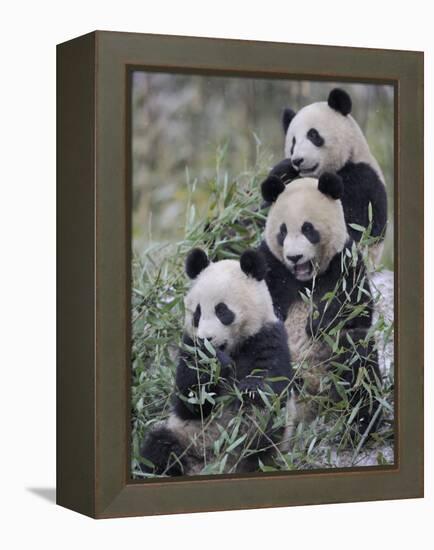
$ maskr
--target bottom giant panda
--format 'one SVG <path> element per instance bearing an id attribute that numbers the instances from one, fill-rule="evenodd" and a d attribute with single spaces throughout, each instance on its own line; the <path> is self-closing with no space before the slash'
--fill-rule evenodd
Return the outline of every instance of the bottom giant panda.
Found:
<path id="1" fill-rule="evenodd" d="M 156 424 L 146 436 L 141 452 L 143 472 L 161 475 L 189 475 L 201 473 L 217 454 L 221 457 L 218 473 L 254 470 L 274 451 L 283 449 L 290 436 L 292 411 L 290 398 L 292 374 L 286 331 L 283 322 L 276 317 L 270 295 L 265 282 L 266 265 L 262 255 L 252 250 L 245 251 L 239 261 L 227 260 L 210 263 L 205 253 L 199 249 L 193 249 L 187 257 L 186 273 L 194 282 L 185 299 L 185 331 L 176 374 L 176 386 L 169 418 Z"/>
<path id="2" fill-rule="evenodd" d="M 376 398 L 381 386 L 377 354 L 372 326 L 373 299 L 365 265 L 360 253 L 348 234 L 341 200 L 343 185 L 339 176 L 325 173 L 319 179 L 303 178 L 294 181 L 288 186 L 276 179 L 266 180 L 262 186 L 263 198 L 272 204 L 267 216 L 264 239 L 260 248 L 269 266 L 266 279 L 276 311 L 285 322 L 289 338 L 289 346 L 296 373 L 295 387 L 301 397 L 297 405 L 299 420 L 309 421 L 318 415 L 322 404 L 330 408 L 330 402 L 341 402 L 341 408 L 346 403 L 345 413 L 351 425 L 351 435 L 368 433 L 375 429 L 379 418 L 379 402 Z"/>

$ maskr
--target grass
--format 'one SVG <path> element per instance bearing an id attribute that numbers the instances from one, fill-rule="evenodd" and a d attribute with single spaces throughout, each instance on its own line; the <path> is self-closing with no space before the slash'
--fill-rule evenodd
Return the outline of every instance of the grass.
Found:
<path id="1" fill-rule="evenodd" d="M 184 237 L 177 243 L 152 243 L 140 256 L 134 256 L 132 270 L 133 277 L 132 302 L 132 442 L 132 475 L 136 478 L 144 477 L 138 469 L 139 450 L 144 437 L 156 422 L 166 418 L 170 411 L 170 397 L 173 391 L 178 352 L 183 330 L 184 308 L 183 300 L 189 286 L 184 271 L 185 256 L 193 247 L 200 246 L 207 250 L 211 259 L 238 258 L 247 247 L 256 247 L 261 241 L 265 216 L 256 209 L 261 204 L 260 185 L 267 171 L 260 165 L 233 178 L 221 171 L 225 150 L 219 149 L 217 155 L 216 176 L 204 183 L 209 189 L 209 201 L 205 211 L 197 212 L 194 200 L 197 182 L 187 179 L 188 195 Z M 341 398 L 335 403 L 322 395 L 312 396 L 307 392 L 301 396 L 311 404 L 315 401 L 319 411 L 313 422 L 300 424 L 292 437 L 292 449 L 290 453 L 276 452 L 273 462 L 261 465 L 262 471 L 313 469 L 390 463 L 393 459 L 393 367 L 387 375 L 380 390 L 362 373 L 357 383 L 366 386 L 370 398 L 378 401 L 383 415 L 382 427 L 368 440 L 350 438 L 350 426 L 355 405 L 349 402 L 347 388 L 339 375 L 339 350 L 336 343 L 340 332 L 323 336 L 330 339 L 330 345 L 337 354 L 336 369 L 324 377 L 323 386 L 333 386 Z M 232 472 L 241 458 L 248 456 L 256 433 L 262 432 L 269 414 L 273 415 L 276 428 L 284 423 L 284 412 L 279 397 L 265 392 L 262 398 L 266 407 L 249 409 L 242 406 L 227 426 L 219 428 L 214 444 L 212 456 L 207 458 L 201 474 Z M 215 423 L 228 405 L 227 401 L 238 397 L 235 388 L 232 394 L 216 403 L 211 417 L 204 421 L 204 432 L 208 423 Z M 392 327 L 381 314 L 371 332 L 382 333 L 386 341 L 391 337 Z M 205 392 L 201 395 L 191 395 L 191 399 L 214 399 Z M 302 360 L 295 367 L 296 373 L 305 367 Z M 248 431 L 242 429 L 245 423 L 251 427 Z"/>

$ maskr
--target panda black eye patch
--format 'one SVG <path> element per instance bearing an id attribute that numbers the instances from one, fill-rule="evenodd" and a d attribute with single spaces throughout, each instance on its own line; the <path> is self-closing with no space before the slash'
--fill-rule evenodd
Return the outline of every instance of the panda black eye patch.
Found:
<path id="1" fill-rule="evenodd" d="M 195 311 L 193 315 L 193 325 L 196 329 L 198 327 L 200 318 L 201 316 L 201 311 L 200 304 L 198 304 Z"/>
<path id="2" fill-rule="evenodd" d="M 276 238 L 279 245 L 279 246 L 283 246 L 284 241 L 287 235 L 287 228 L 285 223 L 281 224 L 279 233 L 278 233 Z"/>
<path id="3" fill-rule="evenodd" d="M 304 222 L 302 226 L 301 230 L 304 236 L 313 244 L 317 244 L 320 240 L 320 235 L 311 222 Z"/>
<path id="4" fill-rule="evenodd" d="M 229 325 L 234 321 L 235 317 L 235 315 L 233 311 L 231 311 L 225 303 L 221 302 L 215 306 L 215 311 L 216 315 L 221 322 L 221 323 L 225 325 Z"/>
<path id="5" fill-rule="evenodd" d="M 307 137 L 315 146 L 320 147 L 325 144 L 324 143 L 324 139 L 315 128 L 311 128 L 307 133 Z"/>
<path id="6" fill-rule="evenodd" d="M 293 154 L 295 145 L 296 143 L 296 139 L 297 138 L 293 137 L 292 142 L 292 144 L 290 152 L 291 156 Z"/>

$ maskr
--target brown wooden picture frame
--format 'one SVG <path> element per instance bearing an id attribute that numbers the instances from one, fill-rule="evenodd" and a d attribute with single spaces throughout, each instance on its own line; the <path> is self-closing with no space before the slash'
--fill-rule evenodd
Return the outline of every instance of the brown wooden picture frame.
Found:
<path id="1" fill-rule="evenodd" d="M 57 107 L 58 121 L 58 347 L 57 378 L 57 504 L 97 518 L 422 497 L 423 493 L 423 72 L 423 53 L 415 52 L 106 32 L 97 31 L 58 45 Z M 130 246 L 130 182 L 129 75 L 135 68 L 209 74 L 381 83 L 395 86 L 395 314 L 396 460 L 393 466 L 297 472 L 132 481 L 130 474 Z"/>

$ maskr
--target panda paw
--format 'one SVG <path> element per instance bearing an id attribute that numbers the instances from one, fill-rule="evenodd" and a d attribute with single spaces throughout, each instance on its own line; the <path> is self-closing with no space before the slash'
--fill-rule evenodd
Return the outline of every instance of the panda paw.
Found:
<path id="1" fill-rule="evenodd" d="M 246 398 L 247 400 L 255 402 L 261 399 L 260 397 L 259 390 L 263 391 L 264 387 L 263 380 L 259 378 L 251 377 L 246 377 L 238 384 L 238 388 L 243 398 Z"/>
<path id="2" fill-rule="evenodd" d="M 275 176 L 282 180 L 286 184 L 299 176 L 299 172 L 293 165 L 290 159 L 286 158 L 273 167 L 270 172 L 269 177 Z"/>
<path id="3" fill-rule="evenodd" d="M 299 176 L 299 172 L 294 168 L 290 159 L 285 159 L 272 168 L 268 176 L 261 184 L 261 191 L 265 202 L 261 208 L 265 208 L 269 206 L 276 200 L 278 195 L 284 191 L 286 185 Z"/>

